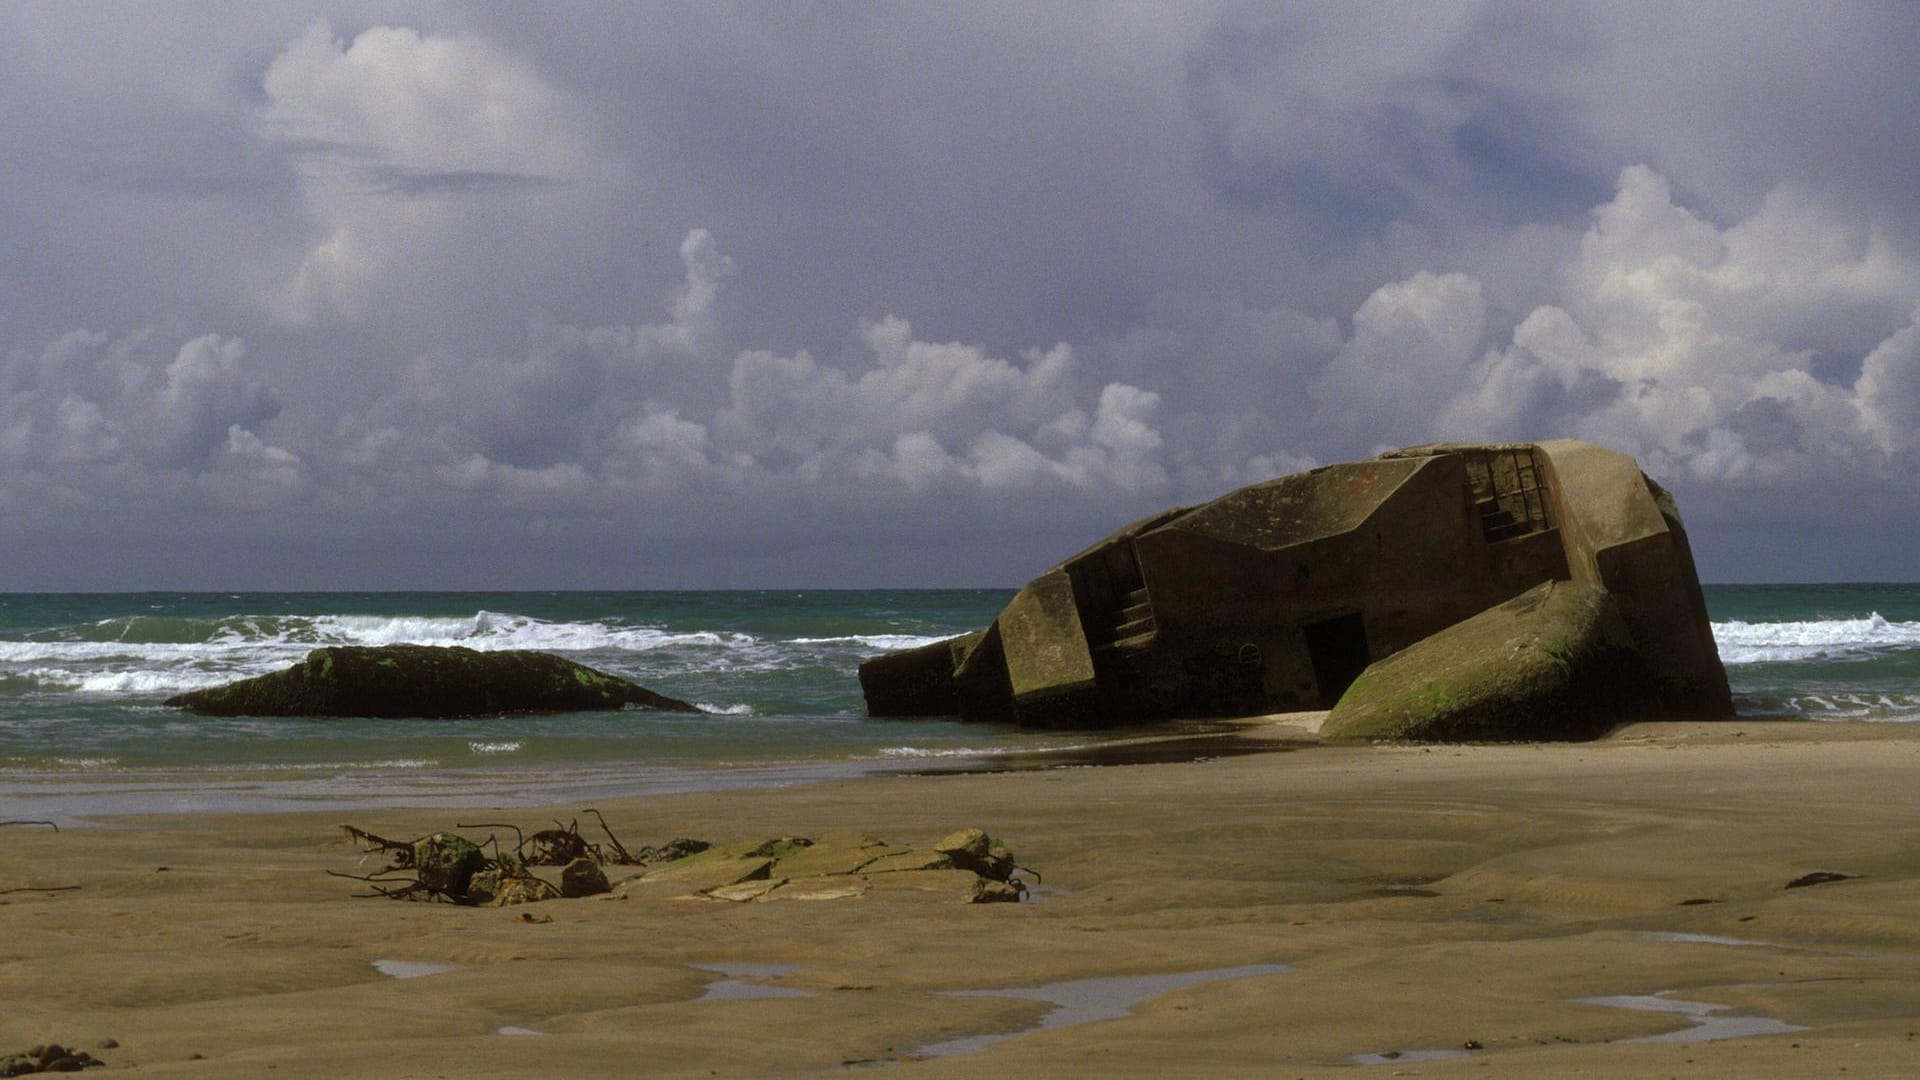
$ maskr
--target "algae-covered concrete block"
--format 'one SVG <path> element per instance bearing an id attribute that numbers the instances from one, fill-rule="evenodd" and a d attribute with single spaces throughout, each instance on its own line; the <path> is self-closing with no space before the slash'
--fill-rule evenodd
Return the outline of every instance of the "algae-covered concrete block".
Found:
<path id="1" fill-rule="evenodd" d="M 1656 710 L 1659 703 L 1648 694 L 1644 665 L 1631 649 L 1624 624 L 1608 592 L 1592 583 L 1548 582 L 1423 640 L 1404 651 L 1370 666 L 1351 686 L 1323 723 L 1320 734 L 1328 740 L 1506 741 L 1597 737 L 1622 721 Z"/>
<path id="2" fill-rule="evenodd" d="M 868 835 L 850 832 L 830 832 L 820 836 L 809 845 L 781 857 L 778 862 L 778 874 L 793 879 L 853 873 L 889 852 L 887 845 Z"/>
<path id="3" fill-rule="evenodd" d="M 954 869 L 954 860 L 947 854 L 937 851 L 921 851 L 907 850 L 884 855 L 869 862 L 862 868 L 861 873 L 870 874 L 945 869 Z"/>
<path id="4" fill-rule="evenodd" d="M 767 878 L 776 860 L 768 851 L 780 841 L 757 840 L 711 847 L 704 851 L 652 867 L 639 876 L 622 883 L 619 890 L 624 894 L 645 891 L 701 892 L 746 881 Z"/>
<path id="5" fill-rule="evenodd" d="M 868 897 L 907 896 L 944 900 L 961 903 L 975 903 L 985 893 L 992 891 L 988 887 L 1002 883 L 991 882 L 970 871 L 954 869 L 936 869 L 919 871 L 865 875 L 861 879 L 868 887 Z"/>
<path id="6" fill-rule="evenodd" d="M 1100 704 L 1092 655 L 1075 605 L 1071 580 L 1063 570 L 1054 570 L 1029 584 L 1009 604 L 997 621 L 1017 721 L 1030 726 L 1082 726 L 1081 717 L 1095 717 Z"/>
<path id="7" fill-rule="evenodd" d="M 716 899 L 734 902 L 749 902 L 764 899 L 770 893 L 786 884 L 787 878 L 768 878 L 768 879 L 748 881 L 705 890 L 705 895 Z"/>

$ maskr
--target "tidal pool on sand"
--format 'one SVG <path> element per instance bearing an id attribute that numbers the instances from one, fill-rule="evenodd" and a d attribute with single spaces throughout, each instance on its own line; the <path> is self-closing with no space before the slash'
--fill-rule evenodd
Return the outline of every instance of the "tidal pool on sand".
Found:
<path id="1" fill-rule="evenodd" d="M 1018 1031 L 984 1034 L 932 1043 L 911 1051 L 909 1057 L 952 1056 L 976 1052 L 998 1042 L 1039 1031 L 1125 1016 L 1145 1000 L 1170 991 L 1223 980 L 1283 973 L 1293 970 L 1289 965 L 1262 964 L 1211 970 L 1157 975 L 1104 977 L 1047 984 L 1036 987 L 950 991 L 948 997 L 1009 997 L 1041 1001 L 1055 1006 L 1032 1027 Z"/>
<path id="2" fill-rule="evenodd" d="M 1791 1024 L 1769 1016 L 1718 1016 L 1714 1014 L 1731 1009 L 1729 1005 L 1671 999 L 1665 996 L 1666 992 L 1654 995 L 1617 995 L 1573 999 L 1575 1003 L 1681 1015 L 1692 1022 L 1692 1027 L 1659 1035 L 1613 1040 L 1622 1044 L 1661 1043 L 1692 1043 L 1807 1030 L 1804 1026 Z"/>
<path id="3" fill-rule="evenodd" d="M 717 973 L 723 977 L 709 984 L 699 1000 L 743 1000 L 781 998 L 802 998 L 814 996 L 811 992 L 794 988 L 767 985 L 746 980 L 779 976 L 799 970 L 796 966 L 757 964 L 693 964 L 696 969 Z"/>
<path id="4" fill-rule="evenodd" d="M 396 979 L 409 979 L 458 970 L 457 965 L 442 964 L 382 958 L 372 961 L 372 966 L 382 973 Z"/>

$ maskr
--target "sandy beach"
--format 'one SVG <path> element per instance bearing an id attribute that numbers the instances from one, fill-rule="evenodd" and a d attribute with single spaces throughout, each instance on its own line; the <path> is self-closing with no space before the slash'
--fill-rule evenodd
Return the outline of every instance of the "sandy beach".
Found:
<path id="1" fill-rule="evenodd" d="M 721 842 L 855 830 L 918 846 L 965 825 L 987 828 L 1045 878 L 1034 903 L 966 905 L 907 891 L 817 902 L 737 903 L 647 893 L 496 909 L 353 898 L 360 885 L 324 873 L 368 868 L 339 823 L 405 838 L 480 819 L 538 828 L 580 812 L 401 811 L 140 818 L 66 829 L 0 828 L 0 1053 L 53 1041 L 90 1050 L 118 1073 L 207 1076 L 807 1075 L 879 1067 L 921 1075 L 1911 1076 L 1920 1048 L 1920 726 L 1738 722 L 1637 725 L 1587 745 L 1415 747 L 1318 746 L 1303 726 L 1268 722 L 1239 735 L 1290 748 L 1189 761 L 964 775 L 872 777 L 786 788 L 659 796 L 598 805 L 629 847 L 685 835 Z M 1053 1005 L 1078 993 L 1121 1017 Z M 954 995 L 952 991 L 1029 990 L 1036 996 Z M 1787 888 L 1819 872 L 1847 878 Z"/>

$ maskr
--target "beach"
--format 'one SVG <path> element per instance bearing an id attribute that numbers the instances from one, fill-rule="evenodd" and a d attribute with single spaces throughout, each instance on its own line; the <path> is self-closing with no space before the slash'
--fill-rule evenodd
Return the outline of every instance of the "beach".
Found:
<path id="1" fill-rule="evenodd" d="M 1306 726 L 1275 719 L 1220 738 L 1272 742 L 1277 750 L 1141 764 L 842 778 L 780 788 L 673 793 L 594 803 L 629 847 L 690 835 L 720 843 L 851 830 L 922 848 L 959 827 L 984 827 L 1039 875 L 1028 903 L 971 905 L 903 890 L 840 900 L 740 903 L 645 892 L 494 909 L 355 898 L 362 884 L 326 874 L 374 868 L 337 825 L 406 838 L 480 820 L 537 828 L 581 817 L 582 806 L 152 816 L 0 831 L 0 1052 L 56 1041 L 143 1075 L 245 1076 L 796 1075 L 881 1067 L 925 1075 L 1041 1075 L 1906 1076 L 1920 1049 L 1920 726 L 1751 720 L 1632 725 L 1597 743 L 1499 746 L 1320 746 Z"/>

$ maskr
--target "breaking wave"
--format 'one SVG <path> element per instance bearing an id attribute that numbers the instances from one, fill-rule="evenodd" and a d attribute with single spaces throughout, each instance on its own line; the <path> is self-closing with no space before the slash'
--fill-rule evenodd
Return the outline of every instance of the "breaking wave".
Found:
<path id="1" fill-rule="evenodd" d="M 758 643 L 753 635 L 722 631 L 671 631 L 651 626 L 629 626 L 599 622 L 551 622 L 521 615 L 483 610 L 467 617 L 355 615 L 186 617 L 125 616 L 37 633 L 22 641 L 0 642 L 0 660 L 30 660 L 53 656 L 177 655 L 210 647 L 230 649 L 282 647 L 302 650 L 323 646 L 414 644 L 463 646 L 480 650 L 535 649 L 548 651 L 649 650 L 675 646 L 748 647 Z"/>
<path id="2" fill-rule="evenodd" d="M 917 635 L 891 634 L 876 634 L 813 638 L 803 637 L 791 639 L 792 643 L 798 645 L 853 645 L 880 651 L 893 651 L 911 649 L 947 640 L 949 637 L 933 637 Z"/>
<path id="3" fill-rule="evenodd" d="M 1817 661 L 1869 660 L 1896 651 L 1920 647 L 1920 622 L 1892 622 L 1873 612 L 1864 618 L 1750 623 L 1736 620 L 1713 623 L 1714 636 L 1723 663 L 1731 665 Z"/>
<path id="4" fill-rule="evenodd" d="M 466 616 L 348 614 L 226 615 L 219 616 L 127 615 L 39 630 L 0 643 L 0 697 L 161 698 L 285 668 L 316 647 L 408 644 L 561 653 L 635 680 L 688 680 L 687 691 L 708 695 L 737 693 L 739 676 L 788 673 L 844 680 L 862 660 L 878 653 L 921 646 L 944 638 L 897 632 L 804 636 L 721 627 L 675 627 L 629 623 L 618 619 L 564 621 L 483 609 Z M 723 697 L 704 711 L 721 716 L 755 716 L 761 706 Z"/>
<path id="5" fill-rule="evenodd" d="M 1920 694 L 1894 693 L 1829 692 L 1793 695 L 1774 701 L 1755 702 L 1764 711 L 1777 710 L 1784 713 L 1818 719 L 1843 720 L 1871 720 L 1891 722 L 1920 722 Z"/>

